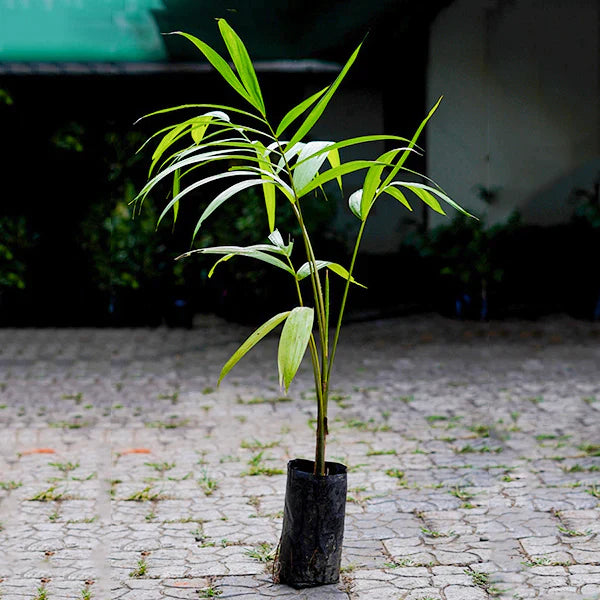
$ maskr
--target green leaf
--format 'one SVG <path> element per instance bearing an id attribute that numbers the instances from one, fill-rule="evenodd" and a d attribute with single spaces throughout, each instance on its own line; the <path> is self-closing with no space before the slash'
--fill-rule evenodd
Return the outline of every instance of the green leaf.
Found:
<path id="1" fill-rule="evenodd" d="M 258 185 L 275 185 L 271 182 L 260 179 L 252 179 L 236 183 L 222 192 L 213 199 L 206 208 L 197 222 L 193 234 L 193 238 L 194 240 L 202 224 L 217 208 L 234 195 L 243 190 Z"/>
<path id="2" fill-rule="evenodd" d="M 433 196 L 437 196 L 441 199 L 460 212 L 468 216 L 473 216 L 468 213 L 441 191 L 424 184 L 413 182 L 392 182 L 389 186 L 394 186 L 403 187 L 411 191 L 425 203 L 435 211 L 441 214 L 445 214 L 437 199 Z"/>
<path id="3" fill-rule="evenodd" d="M 287 394 L 290 384 L 297 372 L 309 342 L 312 330 L 314 315 L 314 309 L 307 307 L 296 307 L 289 314 L 282 330 L 278 351 L 278 360 L 279 380 L 280 386 L 284 387 Z"/>
<path id="4" fill-rule="evenodd" d="M 280 232 L 276 228 L 268 237 L 269 241 L 275 246 L 281 250 L 287 257 L 290 257 L 293 249 L 293 241 L 289 241 L 287 245 L 284 242 Z"/>
<path id="5" fill-rule="evenodd" d="M 138 123 L 142 120 L 150 117 L 180 110 L 207 108 L 226 111 L 229 112 L 234 112 L 260 121 L 265 123 L 265 120 L 262 116 L 231 106 L 207 103 L 201 103 L 199 104 L 185 104 L 157 110 L 140 117 L 134 124 Z"/>
<path id="6" fill-rule="evenodd" d="M 403 205 L 411 211 L 413 211 L 412 207 L 411 207 L 403 193 L 398 189 L 390 185 L 383 189 L 383 191 L 402 203 Z"/>
<path id="7" fill-rule="evenodd" d="M 256 259 L 272 265 L 284 270 L 294 276 L 296 275 L 293 269 L 287 264 L 280 259 L 270 255 L 268 252 L 273 252 L 284 255 L 285 251 L 275 246 L 264 244 L 246 247 L 234 246 L 225 246 L 211 247 L 193 250 L 176 258 L 178 259 L 187 257 L 193 254 L 217 254 L 226 255 L 224 259 L 220 259 L 213 267 L 209 275 L 210 278 L 217 264 L 223 260 L 227 260 L 234 256 L 243 256 Z"/>
<path id="8" fill-rule="evenodd" d="M 382 187 L 386 187 L 391 182 L 405 162 L 409 154 L 415 146 L 417 140 L 428 121 L 433 115 L 439 106 L 443 97 L 440 97 L 437 102 L 419 126 L 408 145 L 407 149 L 403 153 L 395 166 L 385 180 Z"/>
<path id="9" fill-rule="evenodd" d="M 142 189 L 138 194 L 137 199 L 145 197 L 152 188 L 160 181 L 177 170 L 189 166 L 200 163 L 213 161 L 219 159 L 234 159 L 242 157 L 238 154 L 244 152 L 244 149 L 231 149 L 217 150 L 208 152 L 204 152 L 179 160 L 163 170 L 153 177 Z M 258 160 L 253 156 L 244 156 L 249 160 Z"/>
<path id="10" fill-rule="evenodd" d="M 341 165 L 340 159 L 339 152 L 337 148 L 333 148 L 327 153 L 327 157 L 330 164 L 333 169 Z M 342 177 L 338 175 L 337 180 L 341 195 L 343 195 Z"/>
<path id="11" fill-rule="evenodd" d="M 378 162 L 371 160 L 357 160 L 344 163 L 337 167 L 329 169 L 318 175 L 313 179 L 301 190 L 297 192 L 299 198 L 303 196 L 327 182 L 347 174 L 363 169 L 369 168 Z"/>
<path id="12" fill-rule="evenodd" d="M 199 145 L 203 138 L 206 130 L 213 118 L 217 118 L 223 121 L 230 122 L 229 116 L 225 113 L 221 111 L 211 111 L 191 120 L 191 134 L 196 145 Z"/>
<path id="13" fill-rule="evenodd" d="M 381 183 L 381 176 L 386 164 L 391 163 L 401 149 L 393 149 L 382 154 L 377 160 L 383 164 L 377 164 L 370 167 L 366 174 L 363 186 L 363 192 L 361 200 L 361 215 L 365 218 L 368 214 L 375 199 L 378 188 Z"/>
<path id="14" fill-rule="evenodd" d="M 288 143 L 287 147 L 291 147 L 297 142 L 301 141 L 304 136 L 309 132 L 321 116 L 329 102 L 355 60 L 360 50 L 362 42 L 353 53 L 335 80 L 309 114 L 291 139 Z"/>
<path id="15" fill-rule="evenodd" d="M 172 193 L 174 199 L 179 195 L 180 191 L 180 170 L 176 170 L 174 174 Z M 174 218 L 173 219 L 173 225 L 175 225 L 178 216 L 179 208 L 179 201 L 175 201 L 173 205 Z"/>
<path id="16" fill-rule="evenodd" d="M 337 263 L 329 261 L 316 260 L 317 270 L 320 270 L 325 267 L 345 280 L 348 280 L 349 276 L 349 272 L 342 266 Z M 298 270 L 296 274 L 296 277 L 299 281 L 309 276 L 312 270 L 312 264 L 308 262 L 302 265 Z M 355 280 L 354 277 L 350 277 L 350 282 L 366 289 L 366 287 Z"/>
<path id="17" fill-rule="evenodd" d="M 277 128 L 275 135 L 278 137 L 284 132 L 287 127 L 303 113 L 327 91 L 328 87 L 326 87 L 314 94 L 290 110 L 283 118 Z"/>
<path id="18" fill-rule="evenodd" d="M 223 367 L 219 377 L 218 386 L 224 378 L 237 363 L 242 358 L 260 341 L 269 333 L 290 315 L 290 311 L 286 311 L 278 314 L 271 318 L 252 333 L 236 351 Z"/>
<path id="19" fill-rule="evenodd" d="M 298 164 L 293 173 L 293 182 L 296 190 L 302 190 L 316 175 L 320 168 L 327 158 L 328 153 L 320 153 L 315 156 L 313 154 L 333 144 L 333 142 L 323 141 L 313 141 L 305 144 L 302 148 L 298 156 Z"/>
<path id="20" fill-rule="evenodd" d="M 221 173 L 202 179 L 191 184 L 178 193 L 165 207 L 162 212 L 157 221 L 157 227 L 164 217 L 175 204 L 179 202 L 181 198 L 196 189 L 210 182 L 228 177 L 248 175 L 253 175 L 253 173 L 249 171 L 247 172 L 238 171 L 234 172 L 229 172 Z M 139 194 L 136 200 L 140 198 Z"/>
<path id="21" fill-rule="evenodd" d="M 276 193 L 274 185 L 263 185 L 263 191 L 268 222 L 269 230 L 272 233 L 275 227 Z M 256 140 L 255 144 L 259 167 L 263 170 L 270 172 L 272 172 L 272 165 L 268 157 L 268 152 L 264 145 L 260 142 Z M 266 181 L 269 181 L 268 175 L 262 173 L 261 178 Z"/>
<path id="22" fill-rule="evenodd" d="M 188 39 L 196 46 L 230 86 L 249 103 L 257 108 L 254 100 L 237 77 L 227 62 L 214 50 L 204 42 L 192 35 L 179 31 L 169 33 L 179 35 Z"/>
<path id="23" fill-rule="evenodd" d="M 218 19 L 218 24 L 221 34 L 244 87 L 252 100 L 252 104 L 258 109 L 263 116 L 265 115 L 265 107 L 257 77 L 251 60 L 245 46 L 240 38 L 224 19 Z"/>
<path id="24" fill-rule="evenodd" d="M 331 146 L 313 154 L 316 155 L 322 152 L 329 152 L 334 150 L 353 146 L 371 142 L 386 141 L 399 141 L 408 142 L 409 140 L 398 136 L 388 135 L 370 135 L 366 136 L 360 136 L 339 141 L 335 143 Z M 298 166 L 298 162 L 297 164 L 294 166 Z"/>

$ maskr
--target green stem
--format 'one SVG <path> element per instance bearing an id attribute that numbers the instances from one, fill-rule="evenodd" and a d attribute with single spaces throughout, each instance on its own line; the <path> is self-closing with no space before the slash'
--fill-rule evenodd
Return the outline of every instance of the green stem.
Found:
<path id="1" fill-rule="evenodd" d="M 357 237 L 350 265 L 348 278 L 345 285 L 341 304 L 336 327 L 327 370 L 327 380 L 329 378 L 335 357 L 338 342 L 347 298 L 351 279 L 353 272 L 359 247 L 361 242 L 366 223 L 366 219 L 362 221 Z"/>
<path id="2" fill-rule="evenodd" d="M 292 203 L 294 214 L 300 226 L 305 248 L 307 259 L 311 267 L 311 280 L 321 346 L 321 363 L 319 363 L 318 351 L 312 333 L 309 343 L 315 381 L 315 389 L 317 396 L 317 426 L 314 473 L 321 476 L 325 476 L 325 452 L 327 429 L 328 371 L 329 360 L 328 355 L 328 330 L 327 321 L 328 317 L 317 267 L 316 260 L 308 232 L 304 223 L 299 201 L 293 182 L 293 174 L 279 140 L 269 125 L 272 133 L 277 141 L 278 148 L 283 158 L 295 199 Z M 299 285 L 296 279 L 297 290 L 300 295 Z"/>

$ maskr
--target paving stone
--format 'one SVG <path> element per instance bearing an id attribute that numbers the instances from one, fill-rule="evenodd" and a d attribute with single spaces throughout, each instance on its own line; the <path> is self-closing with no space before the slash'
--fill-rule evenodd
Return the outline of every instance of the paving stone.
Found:
<path id="1" fill-rule="evenodd" d="M 2 599 L 31 600 L 45 576 L 50 598 L 78 598 L 87 578 L 97 600 L 198 597 L 197 590 L 214 586 L 224 598 L 304 598 L 312 600 L 419 599 L 480 600 L 487 597 L 464 568 L 484 573 L 511 597 L 574 600 L 600 598 L 600 510 L 598 500 L 585 489 L 598 482 L 595 470 L 600 459 L 581 456 L 580 444 L 600 439 L 599 402 L 584 402 L 581 398 L 600 397 L 598 374 L 600 325 L 558 318 L 536 323 L 479 324 L 420 317 L 352 324 L 345 330 L 332 386 L 344 400 L 331 406 L 329 454 L 352 467 L 348 482 L 356 501 L 348 505 L 342 581 L 338 585 L 304 591 L 273 584 L 264 563 L 247 555 L 249 550 L 276 548 L 281 527 L 286 475 L 248 476 L 248 461 L 261 451 L 265 466 L 283 469 L 291 456 L 312 456 L 312 432 L 306 422 L 313 417 L 310 370 L 303 364 L 287 402 L 280 402 L 276 381 L 270 381 L 277 340 L 268 340 L 240 363 L 217 391 L 209 391 L 224 361 L 251 330 L 202 314 L 193 330 L 4 329 L 0 331 L 0 568 Z M 31 501 L 32 496 L 51 488 L 66 495 L 58 500 Z M 201 482 L 212 477 L 217 487 L 206 495 Z M 404 471 L 405 483 L 385 473 L 389 468 Z M 558 527 L 587 532 L 587 536 L 562 535 Z M 476 425 L 488 425 L 490 437 L 477 437 Z M 242 445 L 254 441 L 273 447 L 250 449 Z M 141 562 L 146 565 L 139 577 L 129 577 Z M 125 500 L 137 493 L 148 496 L 139 502 Z M 74 465 L 65 472 L 55 465 Z M 161 471 L 152 465 L 172 465 Z"/>

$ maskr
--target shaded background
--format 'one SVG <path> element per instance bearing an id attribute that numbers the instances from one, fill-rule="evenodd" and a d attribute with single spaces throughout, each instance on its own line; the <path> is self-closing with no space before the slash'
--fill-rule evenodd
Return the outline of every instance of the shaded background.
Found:
<path id="1" fill-rule="evenodd" d="M 242 261 L 224 266 L 211 281 L 205 276 L 212 263 L 199 258 L 174 266 L 173 257 L 189 248 L 190 228 L 210 190 L 186 203 L 176 229 L 168 224 L 153 232 L 160 195 L 132 222 L 127 202 L 144 183 L 149 156 L 134 157 L 139 143 L 159 126 L 156 121 L 133 124 L 142 115 L 166 106 L 192 102 L 237 103 L 189 43 L 159 33 L 182 29 L 221 49 L 214 17 L 225 17 L 243 38 L 257 64 L 269 113 L 275 120 L 303 97 L 333 80 L 336 70 L 368 32 L 364 49 L 339 93 L 313 132 L 316 139 L 334 139 L 378 131 L 409 136 L 441 93 L 446 97 L 423 142 L 427 153 L 409 166 L 433 176 L 452 197 L 482 217 L 480 222 L 432 218 L 417 205 L 410 215 L 391 201 L 377 206 L 358 264 L 357 277 L 371 289 L 353 292 L 354 317 L 432 310 L 465 318 L 535 317 L 560 310 L 585 319 L 598 318 L 599 145 L 599 8 L 593 0 L 575 3 L 514 0 L 416 2 L 411 0 L 380 2 L 200 2 L 178 1 L 98 2 L 0 3 L 0 116 L 4 135 L 0 219 L 0 322 L 5 325 L 187 324 L 191 314 L 210 310 L 239 321 L 255 321 L 290 301 L 277 275 Z M 249 194 L 224 209 L 200 244 L 263 240 L 267 233 L 260 200 Z M 313 220 L 323 258 L 342 260 L 354 225 L 342 198 L 333 198 L 329 205 L 316 207 Z M 361 185 L 360 178 L 346 178 L 346 195 Z M 382 146 L 366 150 L 372 158 L 386 149 Z M 292 226 L 284 213 L 282 225 Z"/>

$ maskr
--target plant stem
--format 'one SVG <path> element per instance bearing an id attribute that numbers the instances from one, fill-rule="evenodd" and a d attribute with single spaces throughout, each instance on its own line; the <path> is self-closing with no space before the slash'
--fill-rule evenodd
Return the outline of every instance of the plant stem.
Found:
<path id="1" fill-rule="evenodd" d="M 327 378 L 329 378 L 335 357 L 338 342 L 347 298 L 350 284 L 360 244 L 366 223 L 366 219 L 362 221 L 357 237 L 349 270 L 349 274 L 345 285 L 341 304 L 336 327 L 327 370 Z"/>
<path id="2" fill-rule="evenodd" d="M 310 265 L 310 272 L 321 347 L 321 362 L 319 362 L 318 351 L 312 333 L 309 341 L 309 345 L 315 382 L 315 389 L 317 397 L 317 426 L 314 471 L 315 475 L 325 476 L 325 453 L 327 429 L 327 411 L 329 368 L 329 343 L 328 316 L 329 310 L 327 289 L 327 306 L 326 308 L 316 260 L 308 232 L 305 226 L 299 201 L 294 185 L 292 171 L 279 141 L 269 124 L 269 127 L 275 138 L 287 172 L 296 201 L 292 203 L 292 209 L 300 227 L 305 247 L 307 260 Z M 296 279 L 297 291 L 301 302 L 302 300 L 298 282 Z"/>

